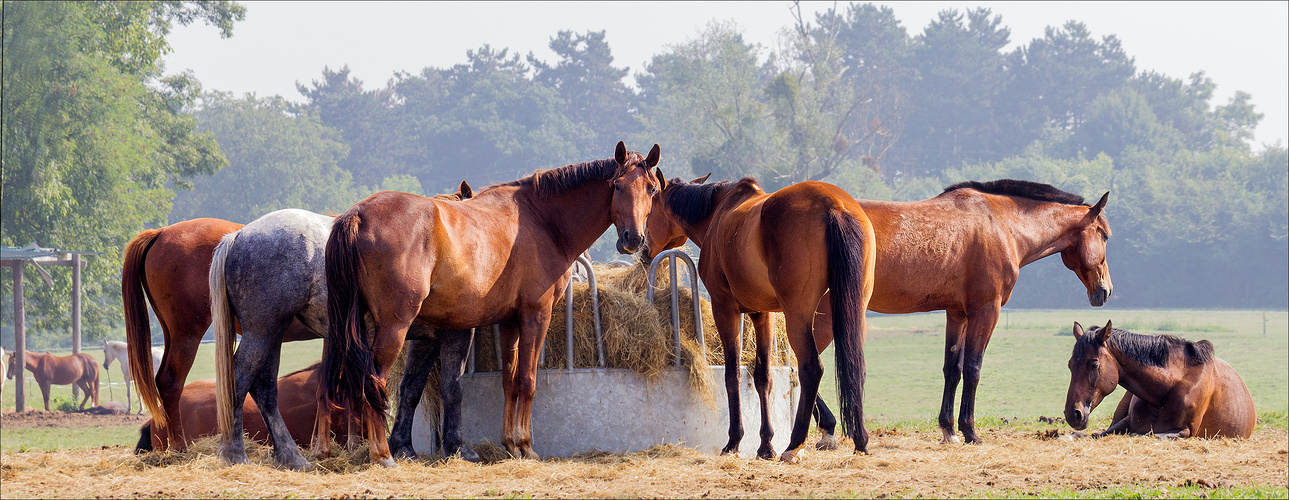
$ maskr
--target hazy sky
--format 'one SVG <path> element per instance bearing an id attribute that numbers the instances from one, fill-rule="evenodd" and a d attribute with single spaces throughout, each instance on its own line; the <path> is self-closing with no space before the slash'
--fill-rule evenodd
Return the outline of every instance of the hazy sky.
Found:
<path id="1" fill-rule="evenodd" d="M 559 30 L 604 30 L 618 66 L 640 72 L 651 56 L 695 36 L 710 20 L 733 20 L 743 31 L 746 40 L 763 45 L 762 58 L 774 47 L 779 30 L 794 23 L 789 2 L 363 2 L 250 2 L 245 21 L 236 24 L 232 39 L 220 39 L 215 29 L 202 25 L 176 28 L 169 37 L 174 51 L 166 57 L 168 74 L 190 68 L 207 89 L 281 96 L 299 101 L 296 82 L 307 84 L 321 76 L 322 68 L 348 65 L 367 88 L 382 86 L 398 71 L 416 73 L 426 66 L 445 67 L 465 62 L 465 52 L 486 43 L 553 62 L 554 55 L 546 45 Z M 1183 80 L 1195 71 L 1204 71 L 1218 84 L 1212 104 L 1225 104 L 1237 89 L 1251 93 L 1257 110 L 1265 115 L 1257 131 L 1256 143 L 1286 142 L 1289 131 L 1289 2 L 877 2 L 891 7 L 909 35 L 918 35 L 940 10 L 989 7 L 1011 31 L 1011 49 L 1043 35 L 1046 27 L 1082 20 L 1096 39 L 1113 33 L 1140 70 L 1152 70 Z M 802 2 L 808 20 L 814 12 L 846 3 Z"/>

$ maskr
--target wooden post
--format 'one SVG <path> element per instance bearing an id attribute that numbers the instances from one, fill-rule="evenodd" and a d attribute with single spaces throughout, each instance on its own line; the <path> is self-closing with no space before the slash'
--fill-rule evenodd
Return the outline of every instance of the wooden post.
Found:
<path id="1" fill-rule="evenodd" d="M 16 370 L 15 381 L 15 412 L 25 412 L 25 330 L 25 314 L 23 293 L 23 269 L 26 263 L 20 259 L 12 264 L 13 276 L 14 308 L 14 343 L 16 356 L 14 361 Z"/>
<path id="2" fill-rule="evenodd" d="M 72 297 L 72 350 L 73 354 L 81 353 L 81 256 L 78 252 L 72 255 L 72 274 L 74 291 Z M 79 401 L 80 397 L 79 387 L 73 384 L 73 401 Z"/>

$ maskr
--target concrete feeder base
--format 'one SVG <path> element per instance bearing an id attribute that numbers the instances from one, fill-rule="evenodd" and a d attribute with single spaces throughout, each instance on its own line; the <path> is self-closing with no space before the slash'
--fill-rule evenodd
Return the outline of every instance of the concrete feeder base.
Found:
<path id="1" fill-rule="evenodd" d="M 541 456 L 565 457 L 592 451 L 627 453 L 645 450 L 659 444 L 677 444 L 712 454 L 718 453 L 728 440 L 729 419 L 723 366 L 712 366 L 712 405 L 688 389 L 688 372 L 680 368 L 668 368 L 652 383 L 626 369 L 539 370 L 532 417 L 532 447 Z M 466 443 L 497 442 L 500 436 L 503 396 L 499 372 L 467 374 L 463 379 L 463 435 Z M 770 372 L 772 384 L 768 401 L 776 453 L 782 453 L 788 442 L 799 396 L 799 386 L 792 376 L 795 368 L 773 367 Z M 740 446 L 740 457 L 755 457 L 760 443 L 760 404 L 749 369 L 742 368 L 740 391 L 744 433 Z M 413 446 L 419 455 L 434 454 L 436 431 L 419 410 L 413 422 Z"/>

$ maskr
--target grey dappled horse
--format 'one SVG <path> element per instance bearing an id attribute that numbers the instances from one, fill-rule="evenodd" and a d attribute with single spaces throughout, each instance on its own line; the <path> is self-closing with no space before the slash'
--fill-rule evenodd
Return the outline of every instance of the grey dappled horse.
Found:
<path id="1" fill-rule="evenodd" d="M 275 461 L 283 466 L 299 470 L 309 466 L 287 430 L 277 407 L 277 379 L 283 333 L 295 318 L 320 339 L 327 331 L 324 249 L 334 218 L 298 209 L 288 209 L 267 214 L 223 238 L 214 253 L 210 273 L 213 324 L 216 332 L 219 415 L 221 434 L 220 454 L 229 463 L 248 463 L 243 434 L 242 404 L 248 392 L 259 407 L 273 445 Z M 445 452 L 455 452 L 449 444 L 460 444 L 459 429 L 450 433 L 459 420 L 460 380 L 471 339 L 468 329 L 462 334 L 440 330 L 439 334 L 445 341 L 442 347 L 431 341 L 432 329 L 415 326 L 409 333 L 409 350 L 431 355 L 437 348 L 444 374 L 440 388 L 444 402 Z M 432 358 L 410 355 L 401 389 L 399 408 L 390 448 L 403 451 L 402 456 L 415 456 L 410 444 L 411 419 L 428 375 Z M 234 319 L 241 325 L 242 340 L 233 354 Z M 463 457 L 478 460 L 473 450 L 461 446 Z M 399 423 L 406 419 L 405 431 L 400 433 Z"/>

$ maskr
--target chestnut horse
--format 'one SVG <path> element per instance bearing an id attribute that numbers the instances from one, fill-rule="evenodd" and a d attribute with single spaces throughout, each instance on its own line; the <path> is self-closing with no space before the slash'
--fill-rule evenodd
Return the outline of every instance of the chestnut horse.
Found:
<path id="1" fill-rule="evenodd" d="M 1077 321 L 1072 329 L 1076 340 L 1068 365 L 1071 376 L 1065 412 L 1067 422 L 1077 430 L 1086 429 L 1091 411 L 1119 385 L 1127 391 L 1115 411 L 1111 426 L 1095 436 L 1100 437 L 1109 434 L 1154 435 L 1161 438 L 1210 437 L 1249 437 L 1254 429 L 1257 417 L 1250 392 L 1241 378 L 1229 364 L 1214 355 L 1213 345 L 1207 340 L 1193 342 L 1167 335 L 1141 335 L 1113 328 L 1112 321 L 1102 327 L 1093 327 L 1087 333 Z"/>
<path id="2" fill-rule="evenodd" d="M 1081 197 L 1042 183 L 1005 179 L 987 182 L 968 181 L 948 186 L 938 197 L 916 202 L 893 202 L 857 200 L 873 224 L 877 246 L 875 282 L 869 310 L 888 314 L 946 310 L 946 342 L 943 372 L 945 383 L 939 421 L 944 443 L 958 441 L 954 431 L 954 399 L 960 381 L 963 385 L 958 424 L 967 443 L 980 443 L 974 424 L 974 404 L 984 354 L 1003 305 L 1008 301 L 1022 266 L 1059 252 L 1065 266 L 1074 272 L 1085 286 L 1091 305 L 1102 306 L 1113 291 L 1106 261 L 1106 243 L 1112 233 L 1103 213 L 1109 192 L 1091 207 Z M 821 349 L 830 342 L 831 300 L 821 300 L 815 322 L 816 343 Z M 680 236 L 651 251 L 677 247 L 685 242 Z M 825 421 L 830 414 L 821 398 L 815 406 Z"/>
<path id="3" fill-rule="evenodd" d="M 48 353 L 26 352 L 24 356 L 25 368 L 32 373 L 42 392 L 45 411 L 50 411 L 50 385 L 76 385 L 85 395 L 78 406 L 83 410 L 92 397 L 94 406 L 98 406 L 99 394 L 99 374 L 97 361 L 88 354 L 80 353 L 67 356 L 57 356 Z M 13 379 L 21 368 L 16 362 L 17 352 L 11 352 L 7 360 L 8 368 L 6 378 Z"/>
<path id="4" fill-rule="evenodd" d="M 646 157 L 630 151 L 619 141 L 613 158 L 565 166 L 485 189 L 468 202 L 445 203 L 393 192 L 376 193 L 338 217 L 326 246 L 329 328 L 324 349 L 318 417 L 318 429 L 328 429 L 333 403 L 357 414 L 366 432 L 371 460 L 387 466 L 395 465 L 385 438 L 388 392 L 384 382 L 414 320 L 436 328 L 467 329 L 479 325 L 499 323 L 502 331 L 504 406 L 500 443 L 513 456 L 533 458 L 530 424 L 538 355 L 542 346 L 554 300 L 567 284 L 572 262 L 612 225 L 617 227 L 619 252 L 632 253 L 640 247 L 653 193 L 657 190 L 651 171 L 660 158 L 657 144 Z M 444 442 L 459 439 L 459 424 L 445 417 Z M 329 454 L 330 442 L 315 437 L 315 453 Z M 369 313 L 374 333 L 368 338 L 366 320 Z"/>
<path id="5" fill-rule="evenodd" d="M 202 338 L 211 324 L 208 276 L 214 249 L 222 237 L 241 228 L 242 224 L 211 218 L 199 218 L 141 232 L 126 245 L 122 269 L 122 290 L 131 375 L 142 401 L 152 415 L 156 427 L 166 437 L 157 444 L 157 450 L 165 450 L 169 442 L 174 441 L 181 451 L 191 440 L 184 439 L 182 417 L 178 412 L 186 380 Z M 153 370 L 152 342 L 147 302 L 151 306 L 162 329 L 165 348 L 159 370 Z M 297 341 L 318 338 L 298 321 L 293 321 L 284 334 L 283 341 Z M 470 197 L 471 187 L 463 181 L 457 193 L 439 196 L 461 199 Z"/>
<path id="6" fill-rule="evenodd" d="M 307 446 L 311 438 L 315 418 L 318 381 L 317 363 L 311 366 L 283 376 L 277 382 L 278 405 L 286 426 L 298 446 Z M 182 432 L 187 445 L 201 438 L 218 434 L 216 392 L 216 382 L 213 378 L 187 383 L 179 406 L 181 414 L 185 416 Z M 244 428 L 250 439 L 267 444 L 269 437 L 267 429 L 252 398 L 245 398 L 244 411 L 247 416 Z M 136 453 L 152 451 L 156 444 L 167 438 L 149 421 L 142 426 L 140 439 L 135 449 Z M 338 420 L 331 431 L 338 436 L 346 432 L 343 420 Z"/>
<path id="7" fill-rule="evenodd" d="M 755 179 L 701 185 L 706 176 L 689 183 L 676 179 L 665 183 L 653 206 L 656 213 L 649 219 L 646 252 L 676 247 L 689 238 L 700 248 L 698 272 L 710 294 L 714 319 L 726 354 L 740 352 L 739 314 L 749 313 L 756 336 L 756 359 L 753 376 L 762 407 L 760 458 L 774 458 L 767 402 L 769 387 L 768 357 L 771 346 L 770 311 L 783 311 L 786 323 L 786 335 L 798 361 L 801 393 L 790 441 L 780 460 L 796 463 L 806 438 L 823 371 L 818 352 L 828 344 L 818 345 L 813 320 L 822 296 L 830 290 L 834 317 L 828 337 L 837 341 L 836 355 L 842 423 L 855 442 L 856 452 L 867 452 L 868 435 L 863 423 L 862 393 L 865 375 L 863 347 L 866 326 L 865 313 L 873 288 L 875 245 L 873 227 L 855 199 L 835 185 L 811 181 L 795 184 L 773 193 L 765 193 Z M 743 434 L 739 397 L 739 355 L 727 355 L 725 376 L 730 418 L 729 441 L 721 453 L 736 453 Z"/>

